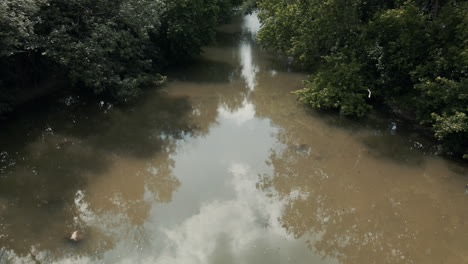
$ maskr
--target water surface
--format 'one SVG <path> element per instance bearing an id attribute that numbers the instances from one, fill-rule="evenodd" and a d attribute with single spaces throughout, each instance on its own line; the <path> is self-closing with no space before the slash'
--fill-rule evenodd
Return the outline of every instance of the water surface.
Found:
<path id="1" fill-rule="evenodd" d="M 306 75 L 292 70 L 287 59 L 260 50 L 253 38 L 260 26 L 254 15 L 236 18 L 232 24 L 220 27 L 216 45 L 204 48 L 204 54 L 193 65 L 172 71 L 168 85 L 163 90 L 148 91 L 136 105 L 117 108 L 106 102 L 87 103 L 76 96 L 63 97 L 50 107 L 19 116 L 16 121 L 3 122 L 0 133 L 0 263 L 244 263 L 468 263 L 468 197 L 465 193 L 467 168 L 436 156 L 437 146 L 407 128 L 394 117 L 374 117 L 364 121 L 348 120 L 333 114 L 316 113 L 299 104 L 290 92 L 300 88 Z M 64 237 L 77 228 L 86 234 L 81 243 L 69 243 Z"/>

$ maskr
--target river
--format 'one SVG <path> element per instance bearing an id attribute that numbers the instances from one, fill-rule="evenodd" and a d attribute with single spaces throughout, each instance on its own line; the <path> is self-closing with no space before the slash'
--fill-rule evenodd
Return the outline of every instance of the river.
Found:
<path id="1" fill-rule="evenodd" d="M 133 106 L 116 107 L 106 102 L 89 103 L 78 96 L 62 96 L 49 106 L 38 107 L 2 124 L 0 152 L 0 263 L 148 263 L 165 264 L 254 263 L 258 264 L 291 263 L 360 263 L 468 263 L 468 196 L 465 192 L 468 168 L 437 156 L 437 147 L 391 116 L 374 116 L 364 120 L 349 120 L 335 114 L 317 113 L 298 103 L 291 92 L 300 88 L 307 75 L 293 70 L 288 59 L 261 51 L 254 38 L 260 27 L 255 15 L 235 18 L 232 24 L 220 26 L 216 44 L 205 48 L 203 55 L 194 64 L 169 72 L 169 82 L 164 89 L 149 91 Z M 64 238 L 76 229 L 83 232 L 83 240 L 75 244 Z"/>

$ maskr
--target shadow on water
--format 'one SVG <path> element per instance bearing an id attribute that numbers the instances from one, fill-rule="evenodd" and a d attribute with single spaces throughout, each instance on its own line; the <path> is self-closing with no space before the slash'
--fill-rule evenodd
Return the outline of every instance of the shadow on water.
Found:
<path id="1" fill-rule="evenodd" d="M 127 198 L 125 208 L 115 208 L 121 213 L 132 215 L 134 210 L 143 210 L 142 214 L 148 213 L 149 207 L 141 203 L 146 189 L 154 194 L 156 201 L 167 202 L 171 200 L 172 193 L 180 184 L 172 174 L 173 163 L 170 156 L 176 151 L 177 141 L 197 132 L 197 127 L 191 123 L 192 108 L 186 98 L 170 98 L 163 93 L 149 92 L 133 106 L 117 108 L 107 103 L 92 105 L 82 103 L 79 97 L 61 98 L 59 103 L 55 102 L 55 111 L 40 109 L 21 116 L 16 120 L 9 120 L 1 124 L 0 171 L 0 248 L 14 250 L 17 255 L 29 255 L 32 246 L 41 249 L 59 248 L 65 233 L 76 228 L 85 228 L 82 221 L 77 221 L 81 214 L 77 210 L 77 193 L 88 188 L 89 181 L 97 182 L 102 175 L 114 175 L 121 182 L 114 185 L 106 183 L 102 190 L 94 192 L 104 200 L 112 200 L 116 194 Z M 132 188 L 128 190 L 122 189 L 122 183 L 130 180 Z M 112 210 L 108 204 L 103 204 L 97 210 Z M 162 161 L 150 165 L 151 158 L 156 156 Z M 94 244 L 80 247 L 85 250 L 98 245 Z M 132 219 L 136 223 L 141 223 L 140 219 Z M 139 171 L 146 166 L 148 171 Z"/>
<path id="2" fill-rule="evenodd" d="M 389 166 L 386 171 L 358 171 L 331 169 L 325 161 L 315 159 L 312 152 L 299 150 L 293 147 L 287 147 L 279 151 L 273 149 L 268 163 L 274 168 L 274 174 L 260 177 L 259 188 L 286 200 L 287 204 L 280 220 L 284 228 L 296 238 L 305 238 L 308 242 L 309 247 L 322 256 L 336 258 L 341 263 L 372 263 L 376 262 L 383 263 L 462 263 L 466 246 L 459 242 L 464 241 L 464 235 L 456 230 L 463 227 L 464 214 L 457 209 L 462 205 L 461 194 L 444 188 L 444 178 L 437 174 L 438 167 L 428 175 L 421 177 L 396 166 Z M 442 225 L 446 227 L 445 235 L 451 238 L 443 246 L 438 243 L 436 228 Z M 283 137 L 284 143 L 288 146 L 292 145 Z M 418 219 L 425 219 L 423 224 Z"/>
<path id="3" fill-rule="evenodd" d="M 410 124 L 388 113 L 372 113 L 365 118 L 357 119 L 342 116 L 333 111 L 316 111 L 308 109 L 309 114 L 315 117 L 319 117 L 331 127 L 345 130 L 350 132 L 366 146 L 368 153 L 376 158 L 386 159 L 407 165 L 416 166 L 421 166 L 427 156 L 435 156 L 440 154 L 440 147 L 434 139 L 416 131 Z"/>
<path id="4" fill-rule="evenodd" d="M 233 81 L 237 76 L 235 76 L 237 69 L 231 64 L 224 62 L 209 60 L 202 58 L 200 58 L 182 71 L 180 69 L 176 69 L 168 73 L 171 80 L 175 80 L 191 82 L 200 83 L 228 83 Z"/>

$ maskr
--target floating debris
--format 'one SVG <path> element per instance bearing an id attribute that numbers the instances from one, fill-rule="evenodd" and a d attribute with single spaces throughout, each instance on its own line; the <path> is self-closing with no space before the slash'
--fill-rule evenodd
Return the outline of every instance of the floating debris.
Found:
<path id="1" fill-rule="evenodd" d="M 76 230 L 71 233 L 67 235 L 67 239 L 72 242 L 79 242 L 83 240 L 84 236 L 84 235 L 81 231 L 77 230 Z"/>

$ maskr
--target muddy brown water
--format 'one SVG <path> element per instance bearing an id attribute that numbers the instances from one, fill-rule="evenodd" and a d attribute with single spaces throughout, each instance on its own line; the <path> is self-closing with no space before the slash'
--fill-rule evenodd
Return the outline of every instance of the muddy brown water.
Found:
<path id="1" fill-rule="evenodd" d="M 436 156 L 438 148 L 391 117 L 376 117 L 361 121 L 346 120 L 338 116 L 314 112 L 299 104 L 290 92 L 300 88 L 305 75 L 292 70 L 287 59 L 262 52 L 253 39 L 260 26 L 254 15 L 237 18 L 232 24 L 220 27 L 217 44 L 206 48 L 202 57 L 195 64 L 170 72 L 170 83 L 162 90 L 147 92 L 136 106 L 119 108 L 107 103 L 87 104 L 72 96 L 60 99 L 53 107 L 18 116 L 17 120 L 2 124 L 0 154 L 0 263 L 204 263 L 455 263 L 468 263 L 468 196 L 465 192 L 468 168 Z M 78 243 L 70 243 L 64 237 L 74 230 L 82 230 L 85 239 Z"/>

